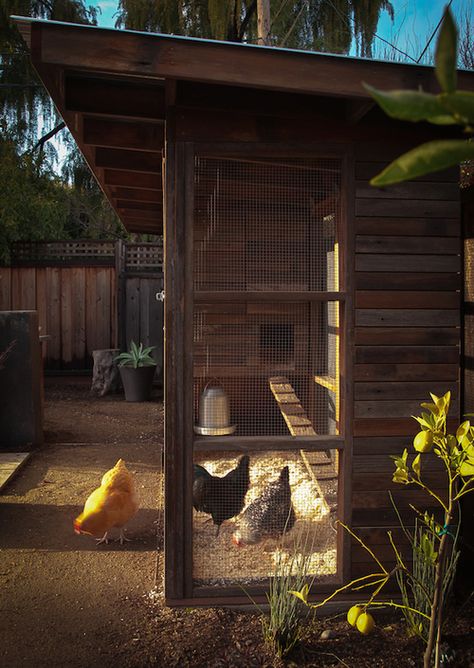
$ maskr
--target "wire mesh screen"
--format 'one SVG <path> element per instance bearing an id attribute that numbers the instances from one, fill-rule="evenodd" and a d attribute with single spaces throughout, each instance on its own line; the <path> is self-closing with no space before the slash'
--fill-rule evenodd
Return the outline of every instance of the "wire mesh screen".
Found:
<path id="1" fill-rule="evenodd" d="M 328 581 L 336 575 L 337 458 L 335 453 L 307 453 L 297 450 L 292 452 L 273 451 L 265 452 L 250 452 L 245 455 L 229 452 L 217 458 L 213 455 L 196 457 L 194 465 L 193 500 L 193 579 L 195 585 L 220 586 L 239 584 L 256 584 L 271 576 L 282 575 L 281 569 L 285 568 L 294 574 L 299 573 L 315 576 L 315 582 Z"/>
<path id="2" fill-rule="evenodd" d="M 338 291 L 337 256 L 337 229 L 340 213 L 341 163 L 339 159 L 271 159 L 256 158 L 252 160 L 197 157 L 195 167 L 194 257 L 194 289 L 199 291 L 261 291 L 274 290 L 297 291 Z"/>
<path id="3" fill-rule="evenodd" d="M 194 325 L 194 422 L 197 433 L 208 435 L 236 434 L 241 435 L 288 435 L 301 436 L 338 434 L 339 430 L 338 382 L 339 376 L 339 302 L 269 302 L 257 303 L 239 302 L 237 303 L 195 304 Z"/>

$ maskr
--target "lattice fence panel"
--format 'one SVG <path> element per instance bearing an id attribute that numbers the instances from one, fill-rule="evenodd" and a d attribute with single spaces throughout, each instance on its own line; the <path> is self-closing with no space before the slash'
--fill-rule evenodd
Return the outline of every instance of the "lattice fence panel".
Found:
<path id="1" fill-rule="evenodd" d="M 66 265 L 70 266 L 97 265 L 115 265 L 115 241 L 68 240 L 66 241 L 42 242 L 17 242 L 12 245 L 12 265 L 19 266 L 49 266 Z"/>

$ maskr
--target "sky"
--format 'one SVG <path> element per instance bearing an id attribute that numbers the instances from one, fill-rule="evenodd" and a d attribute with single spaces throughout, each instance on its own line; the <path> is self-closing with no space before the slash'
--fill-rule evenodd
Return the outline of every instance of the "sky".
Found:
<path id="1" fill-rule="evenodd" d="M 421 53 L 442 15 L 448 0 L 391 0 L 395 13 L 395 18 L 393 24 L 387 12 L 382 11 L 377 30 L 377 34 L 398 47 L 416 60 Z M 98 20 L 100 26 L 113 28 L 116 20 L 117 0 L 96 0 L 93 4 L 98 4 L 101 10 Z M 457 20 L 467 11 L 474 19 L 474 3 L 470 0 L 453 0 L 451 8 Z M 374 57 L 385 59 L 390 48 L 380 40 L 374 39 Z"/>

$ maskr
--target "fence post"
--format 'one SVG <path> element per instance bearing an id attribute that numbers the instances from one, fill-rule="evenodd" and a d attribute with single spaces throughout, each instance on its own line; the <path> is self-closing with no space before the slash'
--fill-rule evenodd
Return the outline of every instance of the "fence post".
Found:
<path id="1" fill-rule="evenodd" d="M 115 264 L 116 284 L 117 306 L 116 338 L 115 345 L 123 351 L 127 346 L 126 342 L 125 323 L 125 290 L 126 252 L 126 245 L 123 240 L 119 239 L 116 243 L 115 248 Z"/>

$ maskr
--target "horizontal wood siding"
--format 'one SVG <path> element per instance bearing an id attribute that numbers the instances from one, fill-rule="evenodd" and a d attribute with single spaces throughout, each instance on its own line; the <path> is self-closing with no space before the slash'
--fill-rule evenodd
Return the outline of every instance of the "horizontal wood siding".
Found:
<path id="1" fill-rule="evenodd" d="M 411 416 L 420 413 L 420 402 L 428 400 L 430 391 L 441 395 L 449 389 L 453 393 L 451 427 L 455 426 L 459 411 L 461 235 L 459 217 L 459 194 L 455 172 L 382 189 L 372 188 L 367 181 L 387 163 L 368 161 L 363 151 L 358 151 L 356 165 L 355 242 L 355 317 L 353 454 L 352 467 L 352 525 L 357 534 L 364 538 L 389 565 L 394 559 L 386 534 L 387 529 L 397 530 L 398 522 L 387 491 L 391 491 L 401 515 L 409 524 L 414 522 L 409 506 L 413 504 L 424 510 L 432 506 L 432 500 L 421 491 L 394 484 L 392 480 L 394 465 L 390 455 L 400 454 L 406 446 L 410 450 L 418 426 Z M 356 577 L 374 567 L 366 551 L 354 543 L 352 551 L 352 576 Z M 435 488 L 441 490 L 443 485 L 442 473 L 433 458 L 425 463 L 425 479 Z"/>

